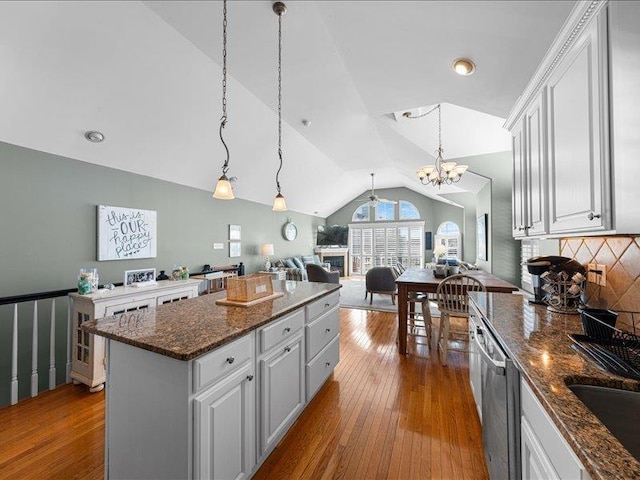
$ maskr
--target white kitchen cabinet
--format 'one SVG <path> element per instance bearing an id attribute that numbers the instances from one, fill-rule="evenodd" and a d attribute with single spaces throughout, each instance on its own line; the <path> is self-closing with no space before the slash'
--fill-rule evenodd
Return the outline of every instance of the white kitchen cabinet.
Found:
<path id="1" fill-rule="evenodd" d="M 302 330 L 294 334 L 282 344 L 274 348 L 261 358 L 259 362 L 260 378 L 260 456 L 264 457 L 272 450 L 305 406 L 304 338 Z"/>
<path id="2" fill-rule="evenodd" d="M 306 306 L 306 325 L 305 329 L 306 341 L 306 399 L 308 403 L 333 372 L 340 358 L 339 339 L 339 295 L 337 291 Z"/>
<path id="3" fill-rule="evenodd" d="M 640 21 L 640 2 L 578 2 L 506 120 L 505 127 L 511 131 L 514 167 L 513 234 L 515 238 L 583 235 L 640 234 L 640 192 L 636 180 L 640 175 L 640 136 L 635 134 L 640 118 L 633 99 L 640 97 L 640 30 L 636 27 Z M 542 167 L 536 170 L 538 161 Z"/>
<path id="4" fill-rule="evenodd" d="M 521 436 L 522 480 L 539 479 L 578 480 L 591 480 L 584 467 L 533 393 L 526 381 L 521 379 Z"/>
<path id="5" fill-rule="evenodd" d="M 521 119 L 512 129 L 513 175 L 512 203 L 513 209 L 512 233 L 514 238 L 520 238 L 528 236 L 537 236 L 547 233 L 547 216 L 546 153 L 547 149 L 546 140 L 545 101 L 547 90 L 543 89 Z"/>
<path id="6" fill-rule="evenodd" d="M 548 80 L 548 132 L 549 204 L 550 234 L 558 233 L 605 230 L 610 228 L 610 209 L 608 137 L 607 89 L 606 18 L 604 14 L 589 23 L 569 49 Z"/>
<path id="7" fill-rule="evenodd" d="M 469 329 L 469 377 L 471 390 L 480 421 L 482 422 L 482 370 L 482 362 L 479 350 L 475 340 L 478 324 L 482 321 L 479 314 L 474 306 L 470 306 Z"/>
<path id="8" fill-rule="evenodd" d="M 240 480 L 251 476 L 255 462 L 255 399 L 254 364 L 250 361 L 245 363 L 233 373 L 197 396 L 194 401 L 195 449 L 195 466 L 194 479 L 229 479 Z"/>
<path id="9" fill-rule="evenodd" d="M 105 354 L 104 339 L 80 330 L 80 325 L 86 321 L 143 310 L 162 304 L 198 296 L 198 287 L 201 281 L 188 279 L 177 281 L 158 281 L 157 285 L 146 287 L 117 287 L 112 290 L 101 290 L 95 293 L 84 295 L 74 293 L 68 294 L 73 301 L 72 311 L 73 333 L 72 369 L 70 375 L 75 383 L 83 383 L 89 386 L 92 393 L 104 389 L 105 375 Z"/>

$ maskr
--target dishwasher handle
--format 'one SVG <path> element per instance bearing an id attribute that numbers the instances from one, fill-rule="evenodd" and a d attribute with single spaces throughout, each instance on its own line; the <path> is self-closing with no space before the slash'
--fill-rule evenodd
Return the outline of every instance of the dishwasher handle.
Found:
<path id="1" fill-rule="evenodd" d="M 506 367 L 504 362 L 497 361 L 491 358 L 480 341 L 478 337 L 484 337 L 481 328 L 478 328 L 475 337 L 475 342 L 478 348 L 480 354 L 487 364 L 487 366 L 493 370 L 497 375 L 506 376 Z"/>

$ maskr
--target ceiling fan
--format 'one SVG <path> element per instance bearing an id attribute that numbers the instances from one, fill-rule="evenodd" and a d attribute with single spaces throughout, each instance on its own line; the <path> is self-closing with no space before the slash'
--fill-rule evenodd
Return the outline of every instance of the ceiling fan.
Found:
<path id="1" fill-rule="evenodd" d="M 378 197 L 375 193 L 374 186 L 374 181 L 375 173 L 371 173 L 371 182 L 372 184 L 371 189 L 371 193 L 366 197 L 354 200 L 357 202 L 367 201 L 368 205 L 374 208 L 377 204 L 382 203 L 396 204 L 398 202 L 391 200 L 387 199 Z"/>

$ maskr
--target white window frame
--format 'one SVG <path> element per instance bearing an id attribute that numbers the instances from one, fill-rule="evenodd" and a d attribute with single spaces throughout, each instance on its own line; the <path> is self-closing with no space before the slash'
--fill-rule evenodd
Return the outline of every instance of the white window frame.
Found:
<path id="1" fill-rule="evenodd" d="M 459 225 L 455 222 L 450 220 L 443 222 L 439 225 L 434 238 L 434 246 L 442 244 L 447 248 L 446 257 L 449 258 L 453 258 L 458 260 L 462 260 L 463 256 L 462 234 L 461 234 Z M 441 234 L 439 233 L 444 224 L 453 222 L 458 228 L 458 233 L 454 234 Z"/>

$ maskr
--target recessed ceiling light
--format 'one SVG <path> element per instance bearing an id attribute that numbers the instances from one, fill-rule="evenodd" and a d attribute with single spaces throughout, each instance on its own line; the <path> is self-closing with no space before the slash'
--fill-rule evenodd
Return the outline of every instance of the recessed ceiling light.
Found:
<path id="1" fill-rule="evenodd" d="M 464 76 L 473 74 L 476 70 L 476 66 L 473 61 L 465 58 L 461 58 L 454 61 L 452 66 L 455 72 L 459 74 Z"/>
<path id="2" fill-rule="evenodd" d="M 101 132 L 95 131 L 87 131 L 84 136 L 89 141 L 93 143 L 99 143 L 103 141 L 104 141 L 105 137 Z"/>

